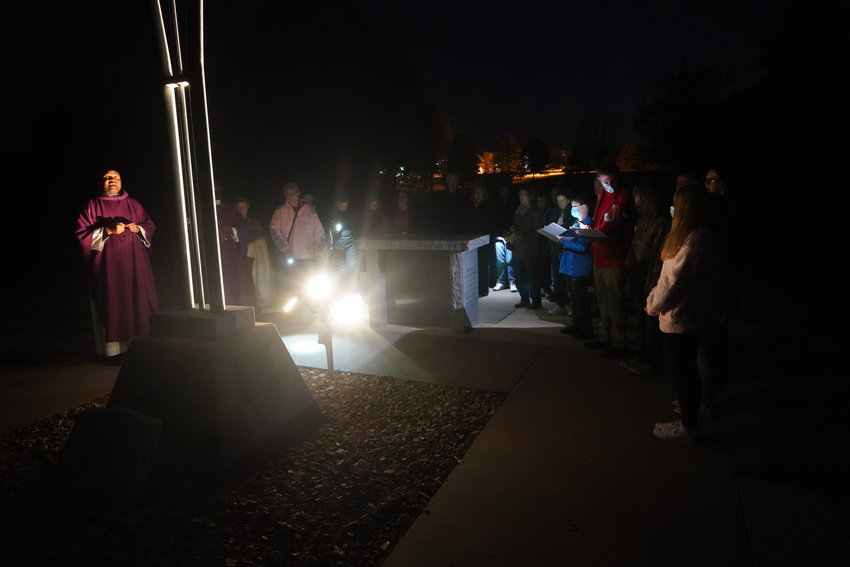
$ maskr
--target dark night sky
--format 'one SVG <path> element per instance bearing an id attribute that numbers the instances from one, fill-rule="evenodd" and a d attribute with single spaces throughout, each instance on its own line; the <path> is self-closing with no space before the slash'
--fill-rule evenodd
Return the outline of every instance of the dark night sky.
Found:
<path id="1" fill-rule="evenodd" d="M 635 107 L 653 95 L 655 79 L 673 70 L 684 55 L 698 64 L 732 65 L 745 77 L 762 41 L 777 31 L 780 2 L 745 0 L 626 2 L 532 2 L 504 9 L 501 5 L 443 1 L 402 3 L 355 0 L 306 5 L 249 0 L 237 3 L 207 2 L 210 15 L 207 59 L 213 127 L 213 156 L 224 187 L 256 198 L 265 208 L 277 204 L 281 184 L 321 168 L 324 181 L 344 175 L 349 157 L 339 148 L 367 149 L 374 143 L 394 144 L 374 122 L 359 123 L 360 102 L 374 114 L 395 104 L 397 79 L 407 61 L 420 89 L 423 104 L 447 111 L 457 132 L 471 136 L 480 150 L 496 149 L 500 139 L 509 132 L 522 143 L 537 135 L 551 147 L 572 143 L 577 119 L 588 105 L 617 114 L 628 124 Z M 107 167 L 121 169 L 127 190 L 144 201 L 167 235 L 173 203 L 171 168 L 160 76 L 160 62 L 149 2 L 92 1 L 80 2 L 15 3 L 8 8 L 1 44 L 7 77 L 14 79 L 3 92 L 3 130 L 10 143 L 6 181 L 9 187 L 28 187 L 37 173 L 40 191 L 51 199 L 42 219 L 50 229 L 35 234 L 56 253 L 61 272 L 76 252 L 71 232 L 76 211 L 94 191 L 94 181 Z M 341 77 L 366 83 L 347 100 L 334 95 L 348 93 Z M 278 6 L 275 21 L 257 21 L 256 14 L 269 5 Z M 337 135 L 332 127 L 346 121 L 350 133 Z M 353 67 L 337 69 L 325 64 L 339 60 Z M 62 235 L 62 246 L 56 250 L 53 230 Z M 246 50 L 247 43 L 264 48 L 261 52 Z M 391 49 L 392 39 L 404 50 Z"/>
<path id="2" fill-rule="evenodd" d="M 682 56 L 697 64 L 731 66 L 745 82 L 764 39 L 777 31 L 781 1 L 743 0 L 624 2 L 532 2 L 508 8 L 493 4 L 441 1 L 404 3 L 350 0 L 365 12 L 361 17 L 323 13 L 346 5 L 341 1 L 277 12 L 280 21 L 257 24 L 256 15 L 267 1 L 248 0 L 238 3 L 207 2 L 210 15 L 207 62 L 212 110 L 214 155 L 222 164 L 222 176 L 229 184 L 245 178 L 259 184 L 282 183 L 290 163 L 253 175 L 279 156 L 334 138 L 313 125 L 318 117 L 295 109 L 301 99 L 321 100 L 328 89 L 346 89 L 321 76 L 335 72 L 332 68 L 289 84 L 291 61 L 305 57 L 305 50 L 328 44 L 331 58 L 349 52 L 369 83 L 398 71 L 390 58 L 378 63 L 362 45 L 385 33 L 402 47 L 401 61 L 408 61 L 426 105 L 447 111 L 456 132 L 471 136 L 479 150 L 495 150 L 504 134 L 513 134 L 521 144 L 536 135 L 553 147 L 574 143 L 578 118 L 590 106 L 621 118 L 624 138 L 631 138 L 631 117 L 638 105 L 653 97 L 656 78 L 675 69 Z M 100 170 L 104 163 L 121 163 L 145 183 L 169 169 L 169 155 L 161 150 L 165 131 L 159 75 L 159 56 L 148 2 L 91 1 L 81 5 L 58 2 L 13 5 L 3 40 L 8 76 L 21 77 L 11 89 L 12 102 L 3 106 L 25 157 L 43 156 L 74 176 Z M 275 123 L 263 116 L 250 117 L 252 110 L 277 99 L 282 110 Z M 357 100 L 349 111 L 332 117 L 356 127 Z M 376 85 L 373 90 L 392 100 L 392 85 Z M 264 49 L 263 53 L 239 50 L 249 39 Z M 253 157 L 239 153 L 248 145 L 263 146 Z M 246 61 L 250 70 L 239 74 Z"/>
<path id="3" fill-rule="evenodd" d="M 653 96 L 656 78 L 675 69 L 681 57 L 690 58 L 695 65 L 734 67 L 741 82 L 749 80 L 763 40 L 777 32 L 781 2 L 761 0 L 670 0 L 643 2 L 604 1 L 592 2 L 530 2 L 503 8 L 482 3 L 441 1 L 406 3 L 358 0 L 370 16 L 385 27 L 408 51 L 429 100 L 449 113 L 457 131 L 470 134 L 483 148 L 494 149 L 503 135 L 511 133 L 522 143 L 534 135 L 553 145 L 573 143 L 577 118 L 588 105 L 613 113 L 628 122 L 638 105 Z"/>
<path id="4" fill-rule="evenodd" d="M 693 0 L 566 2 L 530 2 L 517 6 L 441 0 L 426 2 L 388 2 L 373 0 L 351 0 L 366 13 L 366 22 L 387 33 L 403 47 L 427 103 L 448 113 L 457 132 L 469 134 L 481 149 L 495 149 L 501 137 L 510 132 L 522 143 L 537 135 L 552 146 L 573 143 L 576 132 L 576 121 L 588 105 L 620 116 L 625 126 L 622 136 L 630 136 L 631 117 L 638 105 L 652 97 L 656 78 L 673 70 L 683 56 L 697 64 L 731 66 L 745 82 L 763 40 L 776 32 L 783 0 Z M 14 6 L 7 22 L 14 40 L 4 52 L 22 71 L 78 83 L 61 95 L 76 97 L 75 111 L 88 112 L 87 120 L 110 119 L 98 109 L 98 87 L 105 92 L 105 72 L 122 83 L 109 86 L 128 91 L 120 95 L 158 101 L 159 91 L 155 84 L 158 62 L 148 2 L 92 2 L 79 6 L 58 2 Z M 248 0 L 237 3 L 207 2 L 210 21 L 208 68 L 227 85 L 228 75 L 240 61 L 238 56 L 220 63 L 238 49 L 234 44 L 253 34 L 252 21 L 263 0 Z M 329 13 L 326 24 L 314 16 L 337 2 L 289 13 L 257 33 L 280 36 L 308 34 L 320 38 L 327 33 L 350 42 L 336 47 L 341 50 L 358 49 L 351 42 L 365 42 L 363 35 L 376 35 L 373 30 L 341 30 Z M 115 116 L 117 120 L 142 119 L 139 105 L 131 110 L 124 106 L 109 113 L 126 112 L 127 117 Z M 292 42 L 277 58 L 300 57 L 298 42 Z M 41 96 L 51 97 L 42 92 L 15 102 L 34 108 Z M 209 97 L 218 99 L 222 93 L 212 91 Z M 239 112 L 233 105 L 222 112 Z M 252 105 L 244 97 L 239 104 Z M 155 115 L 142 121 L 160 120 Z M 152 134 L 150 124 L 143 135 Z"/>

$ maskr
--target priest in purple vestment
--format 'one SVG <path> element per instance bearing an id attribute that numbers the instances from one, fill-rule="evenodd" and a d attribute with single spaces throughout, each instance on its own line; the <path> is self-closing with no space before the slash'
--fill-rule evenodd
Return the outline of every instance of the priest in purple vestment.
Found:
<path id="1" fill-rule="evenodd" d="M 155 282 L 148 253 L 155 230 L 155 225 L 142 205 L 122 189 L 121 175 L 116 171 L 110 170 L 103 175 L 103 193 L 90 201 L 78 217 L 76 234 L 89 269 L 96 352 L 111 358 L 125 352 L 132 337 L 150 334 L 150 314 L 159 308 Z"/>

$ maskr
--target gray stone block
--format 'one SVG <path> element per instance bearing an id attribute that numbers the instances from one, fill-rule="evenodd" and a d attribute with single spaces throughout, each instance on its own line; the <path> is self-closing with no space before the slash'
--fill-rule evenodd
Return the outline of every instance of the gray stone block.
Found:
<path id="1" fill-rule="evenodd" d="M 255 317 L 254 308 L 250 306 L 226 306 L 224 312 L 216 313 L 206 310 L 164 311 L 151 314 L 151 324 L 152 334 L 159 336 L 190 337 L 212 339 L 235 335 L 251 328 L 255 325 Z"/>
<path id="2" fill-rule="evenodd" d="M 55 487 L 60 500 L 68 500 L 88 509 L 123 510 L 134 507 L 146 489 L 156 483 L 159 443 L 163 421 L 132 409 L 120 407 L 98 408 L 82 413 L 76 417 L 70 434 L 59 460 Z"/>
<path id="3" fill-rule="evenodd" d="M 163 420 L 162 456 L 167 475 L 186 478 L 220 480 L 227 478 L 260 458 L 299 440 L 318 426 L 322 419 L 322 414 L 273 324 L 260 323 L 236 335 L 213 339 L 160 336 L 140 337 L 132 341 L 110 397 L 109 405 L 131 408 Z"/>

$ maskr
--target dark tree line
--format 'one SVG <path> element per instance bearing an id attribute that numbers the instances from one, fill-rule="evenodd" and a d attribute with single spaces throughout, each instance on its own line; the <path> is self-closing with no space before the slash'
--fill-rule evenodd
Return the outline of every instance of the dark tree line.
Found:
<path id="1" fill-rule="evenodd" d="M 741 213 L 754 223 L 752 232 L 762 245 L 759 253 L 787 257 L 802 243 L 801 238 L 787 238 L 787 223 L 781 222 L 794 216 L 793 195 L 825 194 L 834 181 L 827 181 L 821 172 L 828 171 L 830 179 L 843 178 L 844 162 L 843 140 L 846 136 L 846 91 L 843 74 L 847 49 L 842 38 L 842 20 L 837 4 L 820 0 L 813 2 L 794 1 L 787 5 L 779 32 L 763 46 L 756 82 L 746 88 L 730 90 L 732 76 L 727 70 L 698 68 L 685 64 L 659 80 L 656 99 L 638 112 L 636 127 L 649 143 L 655 158 L 671 164 L 676 169 L 702 171 L 709 167 L 719 167 L 730 180 Z M 836 228 L 834 223 L 824 223 L 820 229 L 828 231 Z M 835 194 L 836 203 L 845 200 L 842 194 Z"/>

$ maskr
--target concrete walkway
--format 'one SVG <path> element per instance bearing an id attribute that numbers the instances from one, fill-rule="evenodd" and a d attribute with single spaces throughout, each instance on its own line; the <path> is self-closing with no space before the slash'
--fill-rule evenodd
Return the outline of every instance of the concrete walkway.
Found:
<path id="1" fill-rule="evenodd" d="M 735 475 L 728 458 L 722 452 L 661 441 L 649 434 L 655 420 L 673 418 L 668 380 L 636 378 L 581 346 L 570 345 L 562 347 L 546 346 L 520 378 L 497 413 L 392 554 L 385 566 L 445 566 L 675 565 L 698 548 L 701 553 L 687 562 L 692 565 L 751 565 L 748 538 Z"/>
<path id="2" fill-rule="evenodd" d="M 697 447 L 654 439 L 650 432 L 655 421 L 673 419 L 670 377 L 639 378 L 558 332 L 567 317 L 511 307 L 517 296 L 504 290 L 482 299 L 482 324 L 466 333 L 392 326 L 380 329 L 337 330 L 334 340 L 334 368 L 508 393 L 504 403 L 404 537 L 395 546 L 384 567 L 620 565 L 624 566 L 707 565 L 715 566 L 850 565 L 850 512 L 845 467 L 838 459 L 848 448 L 842 398 L 847 388 L 830 374 L 802 377 L 781 371 L 799 368 L 778 355 L 792 351 L 774 343 L 767 349 L 759 317 L 743 318 L 736 331 L 736 380 L 721 398 L 727 409 L 704 426 L 708 443 Z M 7 364 L 0 375 L 0 435 L 110 392 L 118 369 L 58 354 L 44 362 Z M 326 368 L 326 349 L 317 343 L 316 323 L 297 329 L 272 312 L 259 318 L 276 323 L 297 365 Z M 814 407 L 828 432 L 844 426 L 822 444 L 801 425 Z M 818 395 L 800 396 L 817 379 Z M 780 403 L 777 412 L 765 400 Z"/>

